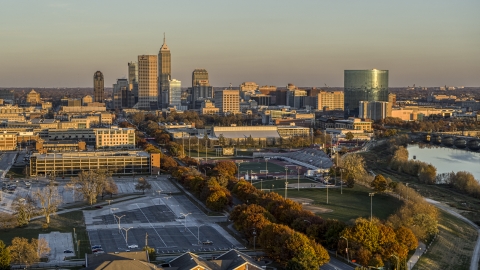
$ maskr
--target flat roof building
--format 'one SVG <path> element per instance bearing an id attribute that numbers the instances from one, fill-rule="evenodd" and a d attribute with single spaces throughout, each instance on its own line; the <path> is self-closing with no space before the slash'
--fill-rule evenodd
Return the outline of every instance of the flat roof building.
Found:
<path id="1" fill-rule="evenodd" d="M 107 151 L 105 152 L 83 152 L 61 153 L 50 153 L 46 154 L 34 153 L 30 159 L 30 176 L 55 174 L 56 175 L 78 175 L 81 171 L 96 170 L 104 170 L 116 175 L 147 174 L 151 174 L 151 154 L 141 151 Z"/>

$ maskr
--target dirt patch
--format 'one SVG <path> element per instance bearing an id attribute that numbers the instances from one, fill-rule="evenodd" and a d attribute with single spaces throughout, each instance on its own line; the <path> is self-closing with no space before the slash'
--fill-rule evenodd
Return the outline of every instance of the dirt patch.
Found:
<path id="1" fill-rule="evenodd" d="M 333 212 L 333 210 L 317 206 L 318 205 L 313 204 L 314 201 L 312 199 L 306 198 L 290 198 L 294 201 L 300 203 L 303 207 L 304 210 L 307 210 L 312 212 L 316 214 L 321 214 L 326 213 Z"/>

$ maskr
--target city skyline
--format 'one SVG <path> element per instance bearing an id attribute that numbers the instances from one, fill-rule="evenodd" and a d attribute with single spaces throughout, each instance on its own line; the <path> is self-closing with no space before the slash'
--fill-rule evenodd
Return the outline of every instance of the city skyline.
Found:
<path id="1" fill-rule="evenodd" d="M 208 69 L 210 85 L 219 86 L 238 85 L 245 81 L 253 81 L 261 85 L 285 86 L 288 82 L 300 86 L 330 86 L 343 87 L 343 70 L 368 69 L 390 70 L 390 87 L 405 86 L 480 86 L 480 30 L 475 12 L 480 6 L 478 1 L 443 2 L 433 1 L 390 3 L 371 1 L 328 2 L 306 1 L 301 3 L 264 1 L 260 2 L 247 1 L 228 3 L 213 1 L 206 3 L 144 2 L 134 3 L 119 1 L 92 2 L 52 1 L 38 2 L 18 1 L 5 3 L 0 21 L 4 28 L 0 28 L 2 43 L 0 75 L 0 87 L 92 87 L 91 76 L 97 69 L 103 73 L 106 87 L 110 88 L 120 78 L 128 77 L 127 62 L 136 61 L 138 55 L 157 55 L 165 31 L 171 51 L 171 77 L 190 84 L 192 71 L 199 68 Z M 30 8 L 24 8 L 26 2 Z"/>

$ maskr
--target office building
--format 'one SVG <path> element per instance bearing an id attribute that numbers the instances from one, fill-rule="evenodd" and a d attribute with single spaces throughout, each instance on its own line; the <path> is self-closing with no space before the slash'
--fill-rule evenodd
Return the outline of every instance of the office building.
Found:
<path id="1" fill-rule="evenodd" d="M 93 102 L 93 100 L 92 96 L 88 95 L 87 95 L 83 97 L 82 100 L 82 106 L 88 106 L 86 105 Z"/>
<path id="2" fill-rule="evenodd" d="M 107 148 L 135 148 L 135 129 L 131 128 L 98 128 L 93 130 L 95 136 L 96 145 L 94 146 L 98 149 Z"/>
<path id="3" fill-rule="evenodd" d="M 375 69 L 371 70 L 344 70 L 344 107 L 346 115 L 353 116 L 359 115 L 359 101 L 388 101 L 388 70 L 380 70 Z"/>
<path id="4" fill-rule="evenodd" d="M 104 101 L 104 77 L 102 73 L 103 72 L 97 71 L 94 75 L 94 101 L 96 102 L 103 103 Z"/>
<path id="5" fill-rule="evenodd" d="M 47 154 L 33 153 L 30 159 L 30 176 L 57 174 L 67 176 L 78 175 L 81 171 L 92 170 L 104 170 L 115 175 L 150 174 L 152 163 L 150 154 L 142 151 L 103 151 L 99 152 L 93 152 L 51 153 Z M 159 158 L 157 162 L 159 163 Z"/>
<path id="6" fill-rule="evenodd" d="M 243 82 L 239 87 L 240 91 L 244 91 L 253 92 L 257 90 L 258 90 L 258 84 L 257 84 L 254 82 Z"/>
<path id="7" fill-rule="evenodd" d="M 169 79 L 168 90 L 168 106 L 173 106 L 177 109 L 179 109 L 181 105 L 182 92 L 181 87 L 181 81 L 174 79 L 170 80 Z"/>
<path id="8" fill-rule="evenodd" d="M 240 107 L 239 92 L 238 90 L 224 89 L 226 90 L 221 90 L 215 91 L 215 106 L 219 109 L 219 113 L 224 114 L 236 114 L 240 112 Z"/>
<path id="9" fill-rule="evenodd" d="M 127 79 L 118 79 L 116 84 L 113 85 L 113 105 L 114 109 L 118 109 L 129 108 L 133 107 L 135 104 L 134 96 L 133 91 L 130 90 L 130 85 Z"/>
<path id="10" fill-rule="evenodd" d="M 0 89 L 0 99 L 3 100 L 3 103 L 14 104 L 15 104 L 15 101 L 14 90 Z"/>
<path id="11" fill-rule="evenodd" d="M 293 108 L 297 108 L 297 109 L 305 107 L 305 102 L 307 95 L 307 94 L 305 90 L 295 89 L 293 90 L 288 90 L 286 93 L 287 101 L 287 105 Z"/>
<path id="12" fill-rule="evenodd" d="M 0 132 L 0 150 L 2 151 L 6 151 L 15 150 L 17 146 L 17 132 L 12 132 L 2 131 L 4 132 Z"/>
<path id="13" fill-rule="evenodd" d="M 375 121 L 378 120 L 384 119 L 387 117 L 387 113 L 389 106 L 389 102 L 379 101 L 360 101 L 359 106 L 359 118 L 366 119 L 370 119 Z"/>
<path id="14" fill-rule="evenodd" d="M 36 105 L 40 103 L 41 103 L 40 94 L 33 89 L 27 94 L 26 101 L 26 103 L 29 105 Z"/>
<path id="15" fill-rule="evenodd" d="M 129 90 L 133 96 L 133 100 L 131 105 L 128 107 L 133 107 L 138 101 L 138 64 L 135 62 L 129 62 L 128 65 L 128 76 Z"/>
<path id="16" fill-rule="evenodd" d="M 321 111 L 332 110 L 344 110 L 344 93 L 340 91 L 329 92 L 325 91 L 321 91 L 318 93 L 317 104 L 317 109 Z"/>
<path id="17" fill-rule="evenodd" d="M 168 92 L 169 80 L 171 80 L 171 53 L 166 43 L 165 34 L 164 36 L 163 44 L 160 49 L 158 55 L 158 104 L 163 108 L 168 107 Z"/>
<path id="18" fill-rule="evenodd" d="M 208 72 L 205 70 L 207 69 L 195 69 L 192 74 L 192 88 L 198 85 L 209 85 L 209 79 Z"/>
<path id="19" fill-rule="evenodd" d="M 215 106 L 211 101 L 207 99 L 208 100 L 204 100 L 201 104 L 201 114 L 205 115 L 209 115 L 218 114 L 219 110 L 219 109 L 215 107 Z"/>
<path id="20" fill-rule="evenodd" d="M 157 55 L 139 55 L 138 58 L 138 109 L 145 110 L 154 110 L 158 109 L 158 101 L 157 78 Z"/>

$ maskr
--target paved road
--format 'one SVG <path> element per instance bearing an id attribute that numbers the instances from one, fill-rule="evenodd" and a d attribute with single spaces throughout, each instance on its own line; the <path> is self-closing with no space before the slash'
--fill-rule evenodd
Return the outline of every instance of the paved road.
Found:
<path id="1" fill-rule="evenodd" d="M 0 162 L 0 178 L 4 178 L 6 173 L 7 173 L 11 166 L 14 158 L 17 153 L 18 152 L 5 152 L 1 155 Z"/>
<path id="2" fill-rule="evenodd" d="M 450 207 L 439 202 L 434 200 L 428 199 L 425 200 L 429 203 L 432 204 L 438 208 L 445 211 L 458 218 L 464 221 L 473 227 L 477 230 L 477 240 L 471 260 L 470 269 L 471 270 L 477 270 L 478 268 L 479 259 L 480 251 L 480 227 L 468 219 L 458 213 Z"/>
<path id="3" fill-rule="evenodd" d="M 329 262 L 326 264 L 320 267 L 321 270 L 352 270 L 355 268 L 333 257 L 331 257 Z"/>

